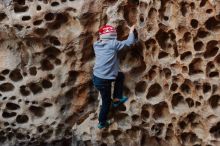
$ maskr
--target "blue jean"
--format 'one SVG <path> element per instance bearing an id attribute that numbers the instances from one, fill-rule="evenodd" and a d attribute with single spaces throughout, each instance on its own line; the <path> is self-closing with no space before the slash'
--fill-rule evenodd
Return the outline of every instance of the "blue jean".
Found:
<path id="1" fill-rule="evenodd" d="M 105 79 L 100 78 L 94 75 L 93 76 L 93 83 L 96 88 L 100 92 L 102 100 L 102 104 L 101 109 L 99 115 L 99 123 L 104 124 L 106 123 L 108 114 L 110 109 L 111 103 L 111 86 L 112 82 L 115 82 L 114 90 L 113 94 L 113 98 L 122 98 L 123 94 L 123 88 L 124 74 L 121 72 L 119 72 L 118 75 L 115 80 Z"/>

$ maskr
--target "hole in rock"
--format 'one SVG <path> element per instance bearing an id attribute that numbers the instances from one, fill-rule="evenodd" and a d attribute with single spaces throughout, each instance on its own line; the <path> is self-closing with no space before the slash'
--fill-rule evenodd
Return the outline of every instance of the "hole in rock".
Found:
<path id="1" fill-rule="evenodd" d="M 180 4 L 181 7 L 180 10 L 183 16 L 185 17 L 185 16 L 187 12 L 187 2 L 182 1 Z"/>
<path id="2" fill-rule="evenodd" d="M 15 100 L 16 98 L 16 96 L 12 96 L 11 95 L 10 100 Z"/>
<path id="3" fill-rule="evenodd" d="M 195 143 L 198 139 L 197 135 L 195 133 L 191 132 L 183 132 L 181 135 L 181 139 L 184 144 L 187 143 Z"/>
<path id="4" fill-rule="evenodd" d="M 142 14 L 140 17 L 140 22 L 143 23 L 144 21 L 144 16 Z"/>
<path id="5" fill-rule="evenodd" d="M 45 59 L 41 60 L 41 67 L 43 71 L 46 71 L 53 70 L 54 66 L 48 59 Z"/>
<path id="6" fill-rule="evenodd" d="M 156 40 L 155 40 L 151 38 L 152 39 L 148 39 L 145 43 L 146 48 L 148 49 L 156 44 Z"/>
<path id="7" fill-rule="evenodd" d="M 204 57 L 207 58 L 214 57 L 217 53 L 219 49 L 218 47 L 215 47 L 211 48 L 207 48 L 207 49 L 204 53 Z"/>
<path id="8" fill-rule="evenodd" d="M 138 115 L 132 115 L 132 121 L 134 122 L 138 120 L 139 120 L 140 116 Z"/>
<path id="9" fill-rule="evenodd" d="M 192 2 L 190 4 L 191 9 L 195 9 L 195 4 L 196 3 Z"/>
<path id="10" fill-rule="evenodd" d="M 18 115 L 16 118 L 16 122 L 20 124 L 22 124 L 27 123 L 29 119 L 27 115 Z"/>
<path id="11" fill-rule="evenodd" d="M 93 39 L 92 35 L 91 37 L 89 33 L 88 35 L 90 36 L 88 37 L 84 40 L 82 52 L 83 52 L 83 55 L 81 59 L 82 62 L 88 62 L 88 61 L 93 59 L 95 55 L 94 50 L 93 49 L 89 49 L 89 48 L 93 48 L 92 43 Z"/>
<path id="12" fill-rule="evenodd" d="M 200 106 L 202 104 L 200 102 L 196 101 L 196 107 Z"/>
<path id="13" fill-rule="evenodd" d="M 29 71 L 30 75 L 35 76 L 37 73 L 37 68 L 36 67 L 33 67 L 29 68 Z"/>
<path id="14" fill-rule="evenodd" d="M 0 21 L 1 21 L 7 17 L 7 15 L 6 14 L 1 12 L 0 15 Z"/>
<path id="15" fill-rule="evenodd" d="M 163 30 L 161 29 L 157 32 L 156 37 L 157 41 L 162 49 L 166 49 L 167 47 L 167 41 L 169 37 L 169 34 Z"/>
<path id="16" fill-rule="evenodd" d="M 21 74 L 19 69 L 16 69 L 10 72 L 12 73 L 9 74 L 9 78 L 13 81 L 15 82 L 18 81 L 22 80 L 23 78 Z"/>
<path id="17" fill-rule="evenodd" d="M 4 136 L 0 136 L 0 143 L 5 143 L 7 139 L 8 138 Z"/>
<path id="18" fill-rule="evenodd" d="M 44 107 L 50 107 L 54 105 L 51 103 L 45 102 L 41 105 Z"/>
<path id="19" fill-rule="evenodd" d="M 190 94 L 189 93 L 191 92 L 190 88 L 188 84 L 191 82 L 187 80 L 185 80 L 185 81 L 180 87 L 181 91 L 184 93 Z"/>
<path id="20" fill-rule="evenodd" d="M 202 41 L 199 41 L 195 43 L 194 46 L 194 50 L 197 51 L 201 51 L 204 45 Z"/>
<path id="21" fill-rule="evenodd" d="M 25 5 L 25 0 L 13 0 L 15 4 L 16 3 L 20 5 Z"/>
<path id="22" fill-rule="evenodd" d="M 61 52 L 58 48 L 54 47 L 51 46 L 51 47 L 46 48 L 44 51 L 44 53 L 49 57 L 53 57 L 51 58 L 58 56 Z"/>
<path id="23" fill-rule="evenodd" d="M 27 91 L 27 87 L 23 85 L 21 86 L 20 87 L 20 92 L 23 96 L 27 96 L 31 93 L 30 92 L 28 89 Z"/>
<path id="24" fill-rule="evenodd" d="M 6 108 L 9 110 L 16 110 L 20 108 L 20 106 L 19 105 L 14 103 L 9 102 L 6 104 Z"/>
<path id="25" fill-rule="evenodd" d="M 1 72 L 3 73 L 1 74 L 6 75 L 11 71 L 9 69 L 6 69 Z"/>
<path id="26" fill-rule="evenodd" d="M 55 17 L 53 13 L 48 13 L 46 14 L 45 14 L 44 18 L 46 21 L 50 21 L 54 19 L 54 17 Z"/>
<path id="27" fill-rule="evenodd" d="M 144 93 L 146 91 L 147 85 L 145 81 L 141 81 L 137 83 L 135 89 L 136 94 L 140 93 Z"/>
<path id="28" fill-rule="evenodd" d="M 198 26 L 198 20 L 194 19 L 192 19 L 190 24 L 192 24 L 190 25 L 194 28 L 197 28 Z"/>
<path id="29" fill-rule="evenodd" d="M 161 135 L 163 130 L 164 124 L 162 123 L 157 123 L 151 127 L 151 131 L 155 133 L 157 137 L 158 136 Z"/>
<path id="30" fill-rule="evenodd" d="M 187 118 L 190 123 L 194 123 L 194 121 L 198 116 L 196 113 L 192 112 L 191 113 L 187 115 Z"/>
<path id="31" fill-rule="evenodd" d="M 220 64 L 220 53 L 215 57 L 215 61 L 219 64 Z"/>
<path id="32" fill-rule="evenodd" d="M 199 30 L 198 28 L 197 37 L 202 38 L 203 38 L 207 37 L 210 33 L 206 31 L 201 28 Z"/>
<path id="33" fill-rule="evenodd" d="M 51 80 L 52 80 L 56 77 L 52 74 L 48 74 L 48 78 Z"/>
<path id="34" fill-rule="evenodd" d="M 61 63 L 61 60 L 56 58 L 55 61 L 55 65 L 61 65 L 62 61 Z"/>
<path id="35" fill-rule="evenodd" d="M 51 6 L 58 6 L 60 4 L 57 2 L 53 2 L 52 1 Z"/>
<path id="36" fill-rule="evenodd" d="M 50 139 L 50 137 L 51 137 L 53 133 L 53 129 L 49 129 L 47 132 L 42 134 L 42 138 L 43 137 L 46 139 Z"/>
<path id="37" fill-rule="evenodd" d="M 180 121 L 178 124 L 181 129 L 185 129 L 187 125 L 184 121 Z"/>
<path id="38" fill-rule="evenodd" d="M 178 87 L 179 86 L 175 83 L 172 83 L 170 89 L 170 90 L 175 91 L 176 91 L 176 90 Z"/>
<path id="39" fill-rule="evenodd" d="M 161 51 L 160 52 L 158 56 L 158 59 L 161 59 L 167 57 L 169 54 L 167 52 Z"/>
<path id="40" fill-rule="evenodd" d="M 26 12 L 28 10 L 28 6 L 24 6 L 14 5 L 14 11 L 15 13 Z"/>
<path id="41" fill-rule="evenodd" d="M 10 83 L 7 82 L 7 83 L 0 84 L 0 90 L 1 92 L 5 92 L 12 91 L 14 89 L 14 85 Z"/>
<path id="42" fill-rule="evenodd" d="M 130 74 L 134 76 L 138 76 L 138 74 L 140 74 L 145 71 L 146 67 L 146 65 L 144 61 L 140 61 L 142 62 L 137 66 L 131 69 Z"/>
<path id="43" fill-rule="evenodd" d="M 192 37 L 190 32 L 186 32 L 183 37 L 183 38 L 185 42 L 189 42 L 190 41 Z"/>
<path id="44" fill-rule="evenodd" d="M 156 83 L 152 85 L 151 85 L 149 89 L 148 88 L 148 93 L 146 97 L 147 97 L 147 99 L 154 97 L 158 95 L 159 95 L 162 90 L 161 86 L 157 83 Z"/>
<path id="45" fill-rule="evenodd" d="M 205 27 L 209 30 L 215 30 L 220 29 L 220 20 L 216 20 L 216 18 L 214 17 L 212 17 L 208 19 L 205 23 Z"/>
<path id="46" fill-rule="evenodd" d="M 26 106 L 27 105 L 31 102 L 27 100 L 25 102 Z"/>
<path id="47" fill-rule="evenodd" d="M 29 16 L 23 16 L 22 19 L 22 21 L 27 21 L 31 19 L 31 17 Z"/>
<path id="48" fill-rule="evenodd" d="M 112 130 L 111 133 L 114 137 L 117 137 L 123 133 L 119 130 Z"/>
<path id="49" fill-rule="evenodd" d="M 137 5 L 139 4 L 139 0 L 128 0 L 129 3 Z"/>
<path id="50" fill-rule="evenodd" d="M 79 74 L 79 72 L 75 71 L 69 71 L 68 74 L 69 74 L 68 78 L 68 82 L 75 82 L 77 78 L 77 77 Z"/>
<path id="51" fill-rule="evenodd" d="M 128 118 L 128 114 L 126 113 L 116 113 L 114 117 L 115 121 L 119 121 L 124 120 L 127 116 Z"/>
<path id="52" fill-rule="evenodd" d="M 39 25 L 44 21 L 42 20 L 37 20 L 33 22 L 33 25 Z"/>
<path id="53" fill-rule="evenodd" d="M 204 53 L 204 57 L 207 58 L 212 57 L 216 55 L 219 49 L 219 48 L 215 46 L 218 44 L 218 41 L 214 40 L 212 40 L 208 42 L 206 47 L 206 51 Z"/>
<path id="54" fill-rule="evenodd" d="M 66 23 L 68 20 L 68 14 L 65 13 L 65 14 L 58 13 L 56 16 L 56 18 L 54 22 L 48 24 L 48 28 L 53 29 L 59 29 L 60 28 L 62 24 Z"/>
<path id="55" fill-rule="evenodd" d="M 35 33 L 40 36 L 42 37 L 43 36 L 47 33 L 47 29 L 41 28 L 37 28 L 34 30 L 34 34 Z"/>
<path id="56" fill-rule="evenodd" d="M 164 71 L 165 76 L 167 79 L 171 77 L 171 73 L 172 74 L 170 69 L 168 68 L 163 68 L 163 73 Z"/>
<path id="57" fill-rule="evenodd" d="M 59 46 L 60 44 L 61 46 L 61 44 L 58 38 L 54 36 L 49 36 L 49 40 L 51 44 Z"/>
<path id="58" fill-rule="evenodd" d="M 37 127 L 37 131 L 40 133 L 42 133 L 44 131 L 44 127 L 41 125 Z"/>
<path id="59" fill-rule="evenodd" d="M 41 107 L 37 106 L 30 106 L 29 109 L 34 115 L 38 117 L 42 117 L 44 115 L 45 109 Z"/>
<path id="60" fill-rule="evenodd" d="M 183 60 L 187 60 L 192 58 L 192 53 L 190 51 L 186 51 L 188 52 L 183 52 L 185 53 L 181 54 L 180 59 Z"/>
<path id="61" fill-rule="evenodd" d="M 117 108 L 118 111 L 126 111 L 126 106 L 122 104 L 122 105 Z"/>
<path id="62" fill-rule="evenodd" d="M 174 95 L 173 93 L 171 104 L 172 102 L 172 107 L 174 107 L 178 105 L 179 103 L 183 102 L 184 97 L 179 93 L 175 93 Z"/>
<path id="63" fill-rule="evenodd" d="M 200 7 L 202 7 L 206 5 L 207 0 L 201 0 L 200 5 Z"/>
<path id="64" fill-rule="evenodd" d="M 169 17 L 168 16 L 164 16 L 164 20 L 167 21 L 169 20 Z"/>
<path id="65" fill-rule="evenodd" d="M 213 128 L 210 128 L 209 132 L 214 135 L 215 138 L 219 138 L 220 136 L 220 122 L 219 122 L 215 125 L 211 127 Z"/>
<path id="66" fill-rule="evenodd" d="M 36 8 L 36 10 L 40 11 L 41 10 L 41 6 L 39 4 Z"/>
<path id="67" fill-rule="evenodd" d="M 16 138 L 20 140 L 24 140 L 25 139 L 25 135 L 21 133 L 16 133 Z M 21 145 L 23 144 L 18 144 Z"/>
<path id="68" fill-rule="evenodd" d="M 213 12 L 213 10 L 211 9 L 207 9 L 206 12 L 207 13 L 209 14 Z"/>
<path id="69" fill-rule="evenodd" d="M 215 77 L 219 77 L 219 72 L 218 71 L 214 71 L 214 72 L 209 73 L 209 76 L 210 78 Z"/>
<path id="70" fill-rule="evenodd" d="M 37 83 L 29 83 L 28 86 L 34 95 L 35 94 L 39 93 L 43 90 L 42 89 Z"/>
<path id="71" fill-rule="evenodd" d="M 2 117 L 5 118 L 10 118 L 16 116 L 18 114 L 15 112 L 8 112 L 4 111 L 2 114 Z"/>
<path id="72" fill-rule="evenodd" d="M 42 87 L 46 89 L 49 88 L 53 87 L 52 86 L 52 83 L 48 80 L 44 79 L 41 84 L 42 84 Z"/>
<path id="73" fill-rule="evenodd" d="M 200 58 L 197 58 L 193 59 L 193 60 L 189 65 L 189 75 L 197 74 L 202 73 L 203 73 L 202 69 L 200 68 L 202 68 L 202 64 L 203 60 Z"/>
<path id="74" fill-rule="evenodd" d="M 194 105 L 194 101 L 190 98 L 188 98 L 184 101 L 186 101 L 189 107 L 193 107 Z"/>
<path id="75" fill-rule="evenodd" d="M 21 31 L 23 27 L 24 26 L 17 24 L 12 25 L 18 30 Z"/>
<path id="76" fill-rule="evenodd" d="M 166 116 L 167 115 L 165 115 L 167 111 L 168 113 L 168 106 L 166 102 L 161 102 L 155 105 L 154 106 L 154 111 L 153 115 L 154 119 L 157 119 L 162 118 Z"/>
<path id="77" fill-rule="evenodd" d="M 5 79 L 5 77 L 1 75 L 0 76 L 0 81 L 6 80 Z"/>
<path id="78" fill-rule="evenodd" d="M 217 108 L 219 104 L 218 101 L 219 103 L 220 96 L 218 95 L 213 95 L 208 99 L 210 100 L 208 100 L 211 107 L 213 108 Z"/>
<path id="79" fill-rule="evenodd" d="M 187 66 L 183 66 L 182 68 L 182 72 L 185 73 L 189 72 L 188 71 L 188 67 Z"/>
<path id="80" fill-rule="evenodd" d="M 4 126 L 6 127 L 10 124 L 8 122 L 4 122 Z"/>

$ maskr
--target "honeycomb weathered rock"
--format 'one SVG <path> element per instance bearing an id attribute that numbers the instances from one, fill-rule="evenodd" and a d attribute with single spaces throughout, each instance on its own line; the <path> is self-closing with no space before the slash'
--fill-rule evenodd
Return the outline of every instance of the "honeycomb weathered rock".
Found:
<path id="1" fill-rule="evenodd" d="M 53 145 L 96 145 L 129 146 L 139 145 L 144 146 L 216 146 L 220 145 L 220 108 L 219 104 L 220 94 L 219 82 L 220 60 L 220 0 L 214 0 L 93 0 L 1 0 L 0 5 L 0 39 L 1 43 L 0 64 L 0 145 L 45 145 L 49 142 Z M 94 88 L 91 81 L 92 68 L 94 63 L 94 56 L 92 44 L 98 37 L 97 29 L 107 23 L 112 24 L 117 28 L 119 40 L 126 39 L 129 30 L 127 26 L 136 24 L 138 33 L 139 42 L 132 46 L 121 51 L 119 55 L 121 67 L 126 76 L 124 92 L 129 96 L 129 100 L 126 104 L 111 112 L 110 117 L 114 122 L 108 129 L 101 131 L 97 129 L 97 114 L 99 110 L 98 93 Z"/>

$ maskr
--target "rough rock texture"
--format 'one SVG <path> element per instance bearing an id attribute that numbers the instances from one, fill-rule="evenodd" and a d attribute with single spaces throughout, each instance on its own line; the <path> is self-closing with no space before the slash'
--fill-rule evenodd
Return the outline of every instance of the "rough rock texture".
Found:
<path id="1" fill-rule="evenodd" d="M 219 80 L 220 62 L 220 0 L 107 0 L 0 0 L 0 7 L 0 141 L 1 145 L 54 145 L 59 146 L 64 145 L 97 146 L 95 145 L 125 146 L 220 146 L 220 84 Z M 114 25 L 118 31 L 119 40 L 126 38 L 129 31 L 128 27 L 136 23 L 139 37 L 139 42 L 131 47 L 124 50 L 119 54 L 121 67 L 126 76 L 125 87 L 125 95 L 129 96 L 129 100 L 126 104 L 111 112 L 110 117 L 113 123 L 108 129 L 101 131 L 97 129 L 97 115 L 100 105 L 100 96 L 94 88 L 91 81 L 91 75 L 94 59 L 92 44 L 98 37 L 97 31 L 99 27 L 107 23 Z"/>

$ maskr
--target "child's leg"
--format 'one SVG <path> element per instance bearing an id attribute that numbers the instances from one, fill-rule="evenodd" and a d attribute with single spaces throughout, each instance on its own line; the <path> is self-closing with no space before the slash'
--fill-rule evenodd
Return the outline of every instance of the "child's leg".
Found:
<path id="1" fill-rule="evenodd" d="M 114 87 L 113 100 L 120 99 L 123 97 L 123 89 L 124 75 L 122 72 L 118 72 L 118 76 L 116 78 Z"/>
<path id="2" fill-rule="evenodd" d="M 105 125 L 107 120 L 108 114 L 110 109 L 111 101 L 111 82 L 107 80 L 95 77 L 93 78 L 93 82 L 95 86 L 99 91 L 101 95 L 102 100 L 102 104 L 99 115 L 99 123 L 102 123 L 100 124 Z"/>
<path id="3" fill-rule="evenodd" d="M 101 124 L 105 124 L 107 120 L 108 114 L 110 109 L 111 101 L 111 85 L 106 85 L 104 86 L 99 90 L 101 95 L 102 100 L 102 104 L 101 109 L 99 115 L 99 121 Z"/>

